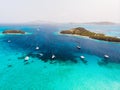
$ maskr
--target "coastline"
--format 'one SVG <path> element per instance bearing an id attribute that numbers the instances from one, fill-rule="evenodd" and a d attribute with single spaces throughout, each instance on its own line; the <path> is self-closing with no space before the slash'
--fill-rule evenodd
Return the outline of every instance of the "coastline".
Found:
<path id="1" fill-rule="evenodd" d="M 91 39 L 93 39 L 86 36 L 79 35 L 73 34 L 61 34 L 60 32 L 56 32 L 57 35 L 61 35 L 72 36 L 80 38 L 83 37 L 84 38 Z"/>
<path id="2" fill-rule="evenodd" d="M 101 33 L 96 33 L 88 30 L 82 27 L 76 27 L 78 28 L 74 28 L 67 30 L 63 30 L 59 32 L 62 34 L 69 34 L 73 35 L 84 36 L 89 38 L 94 39 L 105 41 L 112 42 L 120 42 L 120 38 L 111 36 L 106 36 L 105 34 Z"/>
<path id="3" fill-rule="evenodd" d="M 74 34 L 62 34 L 59 32 L 54 33 L 58 35 L 63 35 L 73 37 L 82 38 L 92 40 L 97 42 L 101 42 L 104 43 L 102 42 L 106 43 L 117 44 L 115 43 L 120 44 L 119 42 L 112 42 L 100 40 L 95 39 L 87 37 L 87 36 L 78 35 Z"/>

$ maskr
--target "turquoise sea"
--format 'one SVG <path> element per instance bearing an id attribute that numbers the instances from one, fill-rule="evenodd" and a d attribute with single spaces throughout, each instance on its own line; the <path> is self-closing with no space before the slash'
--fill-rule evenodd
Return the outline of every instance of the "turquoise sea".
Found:
<path id="1" fill-rule="evenodd" d="M 120 90 L 120 43 L 108 42 L 91 39 L 83 37 L 74 36 L 68 35 L 62 35 L 58 33 L 62 30 L 66 30 L 72 28 L 79 27 L 83 27 L 91 31 L 102 33 L 106 34 L 111 36 L 120 37 L 120 25 L 99 25 L 77 24 L 61 24 L 53 25 L 45 24 L 42 24 L 38 25 L 0 25 L 0 90 Z M 3 35 L 1 32 L 9 29 L 13 29 L 22 30 L 28 33 L 29 34 L 23 35 Z M 104 54 L 109 55 L 109 58 L 107 59 L 107 63 L 102 61 L 106 60 L 104 58 Z M 84 63 L 80 58 L 81 55 L 84 56 L 87 63 Z M 30 58 L 28 62 L 25 62 L 24 59 L 27 56 L 31 57 Z M 80 46 L 81 48 L 82 49 L 77 49 L 76 46 Z M 56 55 L 54 59 L 52 59 L 52 55 Z M 40 47 L 37 50 L 36 47 Z M 99 63 L 102 62 L 102 64 Z"/>

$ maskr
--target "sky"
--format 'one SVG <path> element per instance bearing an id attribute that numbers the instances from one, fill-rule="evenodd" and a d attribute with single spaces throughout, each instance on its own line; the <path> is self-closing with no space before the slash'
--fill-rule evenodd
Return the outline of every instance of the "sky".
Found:
<path id="1" fill-rule="evenodd" d="M 16 23 L 29 22 L 41 20 L 39 21 L 57 22 L 72 22 L 76 23 L 81 22 L 98 22 L 105 21 L 116 22 L 120 23 L 120 0 L 0 0 L 0 23 Z"/>

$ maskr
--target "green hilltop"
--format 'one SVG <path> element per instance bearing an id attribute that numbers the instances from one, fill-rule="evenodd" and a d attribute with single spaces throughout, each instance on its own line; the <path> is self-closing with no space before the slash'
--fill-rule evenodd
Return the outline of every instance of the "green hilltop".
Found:
<path id="1" fill-rule="evenodd" d="M 70 34 L 75 35 L 86 36 L 93 39 L 102 40 L 112 42 L 120 42 L 120 38 L 109 36 L 107 36 L 101 33 L 98 33 L 92 32 L 82 27 L 76 27 L 78 28 L 74 28 L 69 30 L 64 30 L 59 33 L 64 34 Z"/>

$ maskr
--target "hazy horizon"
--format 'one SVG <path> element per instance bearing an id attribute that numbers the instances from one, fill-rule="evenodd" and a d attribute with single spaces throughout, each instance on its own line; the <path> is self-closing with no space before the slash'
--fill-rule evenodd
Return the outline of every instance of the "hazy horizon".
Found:
<path id="1" fill-rule="evenodd" d="M 120 0 L 18 0 L 20 1 L 14 0 L 0 0 L 0 23 L 25 23 L 35 21 L 44 21 L 48 22 L 65 23 L 76 23 L 93 22 L 105 22 L 103 21 L 111 22 L 120 23 Z"/>

